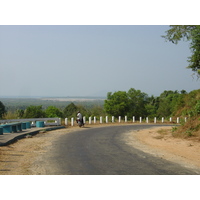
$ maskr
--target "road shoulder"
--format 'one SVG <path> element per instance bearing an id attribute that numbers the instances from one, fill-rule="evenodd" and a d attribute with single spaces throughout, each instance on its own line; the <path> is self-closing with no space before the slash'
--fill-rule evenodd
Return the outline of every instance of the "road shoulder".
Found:
<path id="1" fill-rule="evenodd" d="M 196 169 L 198 172 L 200 169 L 200 145 L 199 141 L 196 141 L 192 139 L 188 139 L 174 138 L 171 133 L 171 131 L 172 127 L 168 127 L 162 126 L 164 127 L 155 127 L 148 129 L 141 130 L 128 132 L 124 134 L 124 140 L 127 144 L 131 146 L 139 149 L 147 153 L 149 153 L 157 157 L 178 163 L 183 166 L 192 169 Z M 164 132 L 166 134 L 161 134 Z"/>

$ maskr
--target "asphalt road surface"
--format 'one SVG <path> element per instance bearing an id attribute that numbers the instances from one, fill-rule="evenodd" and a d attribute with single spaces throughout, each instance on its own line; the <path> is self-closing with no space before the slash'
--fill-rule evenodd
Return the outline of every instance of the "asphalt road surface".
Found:
<path id="1" fill-rule="evenodd" d="M 129 131 L 149 128 L 156 125 L 125 125 L 121 126 L 114 126 L 95 128 L 81 128 L 80 131 L 70 133 L 63 136 L 54 142 L 50 150 L 46 155 L 45 161 L 47 165 L 46 170 L 46 174 L 63 175 L 191 175 L 196 174 L 196 172 L 183 167 L 178 164 L 156 157 L 130 146 L 126 145 L 122 139 L 124 133 Z"/>

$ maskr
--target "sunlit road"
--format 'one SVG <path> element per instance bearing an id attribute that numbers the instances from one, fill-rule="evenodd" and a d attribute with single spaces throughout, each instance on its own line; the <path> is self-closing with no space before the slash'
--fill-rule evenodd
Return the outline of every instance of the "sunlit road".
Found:
<path id="1" fill-rule="evenodd" d="M 137 130 L 145 128 L 149 128 L 156 125 L 124 125 L 122 126 L 116 126 L 96 128 L 82 128 L 81 131 L 73 132 L 61 137 L 53 143 L 51 151 L 47 152 L 46 157 L 48 164 L 46 171 L 47 174 L 78 175 L 179 175 L 194 174 L 196 173 L 179 165 L 160 158 L 157 158 L 149 154 L 143 152 L 133 147 L 126 145 L 121 138 L 125 132 L 132 130 Z"/>

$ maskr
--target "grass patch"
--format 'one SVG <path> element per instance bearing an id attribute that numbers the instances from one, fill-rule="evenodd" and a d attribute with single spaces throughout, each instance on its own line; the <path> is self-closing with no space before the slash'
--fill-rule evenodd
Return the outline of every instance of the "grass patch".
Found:
<path id="1" fill-rule="evenodd" d="M 158 139 L 162 139 L 167 135 L 168 135 L 170 130 L 164 129 L 160 129 L 156 132 L 160 135 L 158 135 L 153 138 Z"/>
<path id="2" fill-rule="evenodd" d="M 177 127 L 173 129 L 172 130 L 172 136 L 174 137 L 185 138 L 189 138 L 193 137 L 199 139 L 200 139 L 200 118 L 196 117 L 198 118 L 192 118 L 185 123 L 179 127 Z"/>

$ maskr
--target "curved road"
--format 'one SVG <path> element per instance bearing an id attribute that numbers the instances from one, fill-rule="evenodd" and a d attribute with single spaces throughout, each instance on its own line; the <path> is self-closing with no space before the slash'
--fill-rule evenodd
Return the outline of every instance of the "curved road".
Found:
<path id="1" fill-rule="evenodd" d="M 122 139 L 124 133 L 128 131 L 149 128 L 156 125 L 125 125 L 121 126 L 114 126 L 95 128 L 83 128 L 78 131 L 67 134 L 61 137 L 57 140 L 53 142 L 51 149 L 45 156 L 46 164 L 46 173 L 49 174 L 59 175 L 57 174 L 65 175 L 69 174 L 70 175 L 177 175 L 179 174 L 184 175 L 188 174 L 189 175 L 196 174 L 196 172 L 183 167 L 175 163 L 159 158 L 153 156 L 135 148 L 129 146 L 124 143 Z"/>

